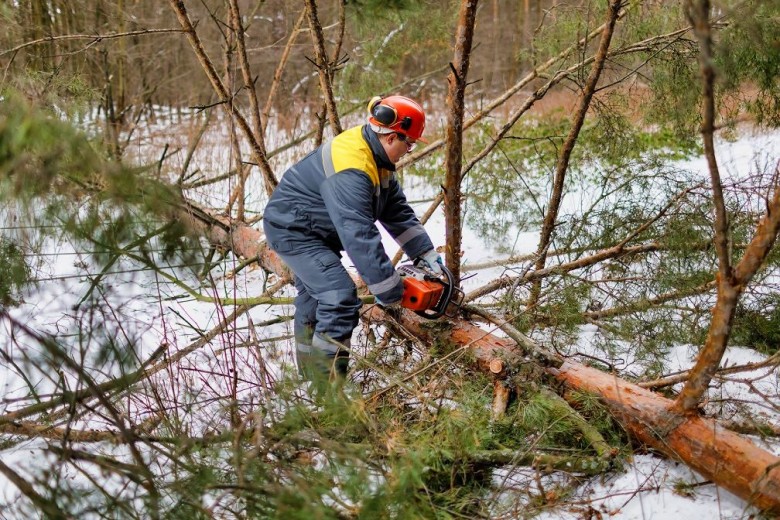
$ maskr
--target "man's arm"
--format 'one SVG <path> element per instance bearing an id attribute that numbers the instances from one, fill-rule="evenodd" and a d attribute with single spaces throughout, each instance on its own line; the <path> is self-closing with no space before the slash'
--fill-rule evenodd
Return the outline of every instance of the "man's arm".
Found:
<path id="1" fill-rule="evenodd" d="M 379 220 L 388 232 L 410 258 L 417 258 L 434 249 L 431 239 L 410 206 L 397 180 L 391 179 L 389 187 L 388 201 Z"/>

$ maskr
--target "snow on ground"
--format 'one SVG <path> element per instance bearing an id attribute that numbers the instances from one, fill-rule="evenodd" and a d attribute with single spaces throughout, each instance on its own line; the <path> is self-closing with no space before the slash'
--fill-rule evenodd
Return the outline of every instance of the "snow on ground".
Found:
<path id="1" fill-rule="evenodd" d="M 651 454 L 636 455 L 624 470 L 582 482 L 566 506 L 538 516 L 543 519 L 588 518 L 642 519 L 717 518 L 727 519 L 748 518 L 751 513 L 742 500 L 707 482 L 684 466 Z M 122 297 L 122 319 L 131 319 L 141 341 L 137 357 L 144 359 L 162 344 L 168 344 L 168 354 L 172 355 L 200 337 L 200 331 L 213 328 L 231 309 L 185 297 L 181 289 L 148 272 L 115 274 L 111 283 L 119 289 L 113 297 Z M 250 326 L 264 346 L 264 360 L 274 377 L 278 377 L 283 365 L 293 366 L 292 322 L 254 328 L 254 324 L 292 313 L 291 306 L 258 306 L 239 320 L 235 333 L 224 334 L 207 346 L 182 360 L 176 374 L 162 374 L 154 378 L 163 384 L 166 377 L 177 377 L 187 381 L 194 390 L 222 384 L 220 377 L 207 378 L 197 370 L 201 366 L 211 366 L 217 374 L 237 365 L 253 366 L 258 360 L 250 349 L 238 349 L 239 359 L 227 359 L 225 347 L 243 341 Z M 79 323 L 72 306 L 91 284 L 87 271 L 94 268 L 67 243 L 51 243 L 48 250 L 58 254 L 47 258 L 38 274 L 42 279 L 34 298 L 11 312 L 15 317 L 39 330 L 51 332 L 78 331 Z M 767 152 L 777 140 L 778 134 L 758 134 L 718 145 L 724 170 L 737 177 L 756 164 L 768 163 Z M 205 284 L 199 288 L 205 295 L 234 297 L 255 296 L 261 293 L 264 280 L 258 269 L 246 269 L 233 277 L 230 273 L 239 263 L 230 259 L 213 275 L 215 285 Z M 31 440 L 3 452 L 3 461 L 25 473 L 29 463 L 40 464 L 44 459 L 42 442 Z M 494 259 L 501 256 L 474 231 L 467 227 L 464 231 L 464 266 Z M 0 370 L 1 414 L 15 408 L 14 399 L 27 393 L 25 383 L 5 370 Z M 203 171 L 220 171 L 220 165 L 229 164 L 230 154 L 215 146 L 196 158 Z M 667 362 L 668 372 L 689 368 L 694 358 L 695 347 L 679 346 L 671 350 Z M 535 233 L 524 233 L 508 238 L 514 245 L 513 255 L 534 252 L 538 238 Z M 730 348 L 725 364 L 741 364 L 763 360 L 763 356 L 749 349 Z M 425 226 L 437 247 L 444 244 L 444 219 L 440 208 Z M 407 174 L 407 196 L 411 201 L 430 198 L 432 189 Z M 480 271 L 463 282 L 467 292 L 502 273 L 504 268 L 497 267 Z M 724 381 L 718 390 L 724 395 L 750 400 L 750 392 L 743 383 Z M 756 383 L 761 391 L 773 395 L 779 394 L 777 374 Z M 9 504 L 17 494 L 15 487 L 3 478 L 0 482 L 0 499 Z M 230 187 L 222 191 L 206 188 L 199 190 L 206 202 L 224 200 Z M 0 331 L 0 345 L 11 357 L 20 353 L 14 351 L 4 326 Z M 47 381 L 47 374 L 39 374 L 35 382 L 43 393 L 52 389 L 56 378 Z M 579 349 L 588 352 L 592 328 L 583 327 Z M 255 184 L 251 210 L 262 207 L 263 189 Z M 705 172 L 703 158 L 683 162 L 680 166 Z M 525 478 L 519 470 L 496 473 L 496 479 Z M 384 233 L 384 243 L 391 257 L 397 249 L 396 244 Z M 414 203 L 416 212 L 423 214 L 429 202 Z M 776 412 L 757 410 L 771 420 L 776 420 Z M 197 409 L 197 395 L 191 401 L 175 396 Z M 294 290 L 288 287 L 279 296 L 294 296 Z M 192 431 L 199 431 L 208 425 L 192 423 Z M 199 282 L 190 274 L 186 281 L 197 287 Z M 290 154 L 278 159 L 280 163 L 293 160 Z M 749 378 L 749 372 L 735 377 Z M 780 448 L 767 446 L 779 454 Z M 345 255 L 344 265 L 352 264 Z"/>
<path id="2" fill-rule="evenodd" d="M 697 474 L 685 466 L 650 455 L 636 455 L 624 472 L 609 476 L 605 479 L 592 479 L 579 488 L 570 502 L 579 502 L 584 505 L 565 506 L 540 514 L 537 518 L 541 520 L 574 520 L 589 517 L 584 514 L 595 510 L 604 518 L 668 520 L 691 519 L 736 519 L 747 518 L 754 512 L 746 509 L 744 501 L 727 491 L 707 483 Z M 594 512 L 592 518 L 598 518 Z"/>

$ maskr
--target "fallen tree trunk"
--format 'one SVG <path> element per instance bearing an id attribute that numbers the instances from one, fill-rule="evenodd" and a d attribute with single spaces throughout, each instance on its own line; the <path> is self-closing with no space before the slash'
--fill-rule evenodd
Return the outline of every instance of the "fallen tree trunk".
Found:
<path id="1" fill-rule="evenodd" d="M 559 368 L 548 366 L 547 371 L 558 380 L 577 390 L 597 395 L 617 420 L 635 440 L 689 466 L 709 480 L 741 497 L 751 505 L 774 514 L 780 514 L 780 458 L 754 444 L 748 439 L 728 430 L 713 419 L 675 414 L 670 411 L 673 401 L 602 371 L 566 360 Z M 437 328 L 433 338 L 432 329 L 425 327 L 424 320 L 408 311 L 401 316 L 401 325 L 426 342 L 449 340 L 457 345 L 468 347 L 481 370 L 490 371 L 491 362 L 496 367 L 496 360 L 503 364 L 505 371 L 511 370 L 513 364 L 527 358 L 514 342 L 500 338 L 465 321 L 453 320 L 449 329 Z M 375 319 L 381 319 L 380 309 L 370 311 Z"/>
<path id="2" fill-rule="evenodd" d="M 698 416 L 683 416 L 670 411 L 673 401 L 599 370 L 579 364 L 566 362 L 561 368 L 549 370 L 557 379 L 578 390 L 596 394 L 607 406 L 621 425 L 638 441 L 684 463 L 705 477 L 741 497 L 752 505 L 775 514 L 780 513 L 780 458 L 757 446 L 745 438 L 727 429 L 714 420 Z"/>
<path id="3" fill-rule="evenodd" d="M 693 415 L 682 415 L 671 412 L 672 401 L 617 377 L 571 361 L 566 361 L 562 364 L 552 363 L 546 368 L 549 374 L 574 389 L 597 395 L 617 420 L 635 440 L 689 466 L 709 480 L 741 497 L 751 505 L 773 514 L 780 514 L 780 458 L 757 446 L 748 439 L 726 429 L 714 420 Z M 499 379 L 515 366 L 532 358 L 538 361 L 542 356 L 529 355 L 513 341 L 498 337 L 464 320 L 453 319 L 447 327 L 426 327 L 426 321 L 408 310 L 399 314 L 399 323 L 425 343 L 448 341 L 471 353 L 479 368 Z M 257 257 L 263 267 L 283 278 L 290 276 L 276 255 L 264 246 L 261 233 L 243 224 L 231 223 L 213 220 L 206 233 L 214 242 L 230 248 L 237 254 L 249 258 Z M 379 321 L 386 320 L 385 314 L 378 305 L 365 310 L 364 316 Z"/>

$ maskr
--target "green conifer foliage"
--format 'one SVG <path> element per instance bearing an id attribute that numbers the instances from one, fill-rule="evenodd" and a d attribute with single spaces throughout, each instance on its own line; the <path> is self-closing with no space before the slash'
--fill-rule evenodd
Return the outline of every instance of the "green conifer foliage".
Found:
<path id="1" fill-rule="evenodd" d="M 19 293 L 29 282 L 31 271 L 25 259 L 23 250 L 11 240 L 0 236 L 0 272 L 4 273 L 0 277 L 0 305 L 9 306 L 18 303 Z"/>
<path id="2" fill-rule="evenodd" d="M 172 186 L 155 178 L 153 169 L 139 167 L 129 168 L 109 159 L 87 136 L 72 126 L 25 102 L 13 92 L 6 91 L 0 107 L 0 201 L 22 203 L 27 209 L 28 226 L 34 223 L 58 222 L 77 239 L 97 244 L 95 258 L 104 261 L 125 244 L 156 229 L 163 238 L 162 249 L 167 256 L 183 248 L 184 227 L 175 215 L 181 199 Z"/>
<path id="3" fill-rule="evenodd" d="M 159 380 L 134 383 L 139 358 L 133 348 L 145 330 L 131 330 L 106 302 L 113 294 L 104 274 L 120 263 L 167 274 L 183 272 L 163 261 L 197 255 L 199 243 L 188 241 L 178 213 L 183 200 L 156 168 L 122 165 L 91 137 L 53 114 L 61 99 L 105 103 L 123 112 L 124 103 L 107 103 L 111 91 L 145 90 L 134 102 L 139 111 L 158 87 L 174 103 L 205 102 L 213 95 L 178 32 L 152 39 L 121 67 L 111 58 L 121 45 L 72 61 L 67 75 L 55 67 L 57 55 L 87 51 L 81 41 L 30 47 L 31 60 L 11 63 L 12 83 L 42 99 L 43 109 L 6 90 L 0 103 L 0 205 L 25 217 L 41 236 L 59 233 L 89 253 L 91 285 L 70 313 L 74 324 L 53 338 L 15 329 L 32 348 L 21 353 L 32 374 L 49 376 L 56 393 L 43 397 L 33 377 L 20 382 L 33 408 L 51 398 L 62 402 L 30 417 L 61 435 L 40 443 L 57 456 L 56 463 L 34 467 L 28 480 L 69 516 L 135 518 L 469 518 L 518 516 L 564 499 L 578 477 L 618 467 L 629 442 L 593 396 L 567 395 L 571 407 L 550 391 L 546 372 L 529 361 L 505 376 L 515 393 L 505 414 L 492 416 L 493 381 L 473 370 L 463 348 L 443 341 L 419 346 L 411 339 L 374 341 L 387 331 L 368 327 L 366 345 L 354 345 L 354 370 L 347 385 L 313 396 L 287 371 L 266 385 L 261 327 L 229 325 L 202 343 L 221 350 L 199 367 L 197 353 L 166 368 Z M 699 85 L 696 47 L 678 2 L 629 3 L 615 35 L 608 64 L 571 158 L 553 246 L 558 263 L 574 262 L 618 243 L 646 224 L 626 245 L 648 245 L 648 251 L 626 253 L 571 271 L 553 269 L 544 279 L 544 293 L 532 309 L 526 305 L 528 283 L 523 280 L 479 302 L 507 322 L 573 359 L 609 369 L 641 366 L 645 378 L 666 373 L 664 358 L 671 348 L 703 343 L 713 298 L 707 288 L 717 267 L 712 245 L 712 209 L 705 180 L 672 164 L 699 155 Z M 464 182 L 468 223 L 501 252 L 517 253 L 520 235 L 539 231 L 559 153 L 570 126 L 570 108 L 586 78 L 593 41 L 543 73 L 505 105 L 466 131 L 463 159 L 471 158 L 495 139 L 497 127 L 528 93 L 561 70 L 572 69 L 554 91 L 564 102 L 523 115 L 489 155 L 475 165 Z M 322 5 L 330 23 L 341 4 L 347 8 L 346 63 L 334 77 L 340 102 L 363 108 L 361 100 L 392 89 L 411 95 L 440 95 L 451 53 L 456 2 L 360 0 Z M 716 7 L 728 16 L 715 27 L 721 115 L 725 120 L 747 107 L 761 125 L 778 125 L 778 2 L 725 2 Z M 495 72 L 507 83 L 579 41 L 603 19 L 604 2 L 554 3 L 531 30 L 512 70 Z M 777 350 L 780 320 L 772 277 L 780 258 L 776 251 L 753 282 L 735 318 L 733 341 L 770 353 Z M 281 18 L 293 1 L 256 2 L 256 11 L 244 11 L 259 87 L 266 81 L 294 20 Z M 0 305 L 23 303 L 36 272 L 27 255 L 43 252 L 40 238 L 0 236 Z M 748 203 L 775 181 L 774 163 L 754 179 L 737 179 L 726 187 L 736 260 L 762 209 Z M 112 13 L 151 5 L 161 28 L 176 24 L 158 2 L 83 3 L 56 1 L 52 13 L 64 15 L 88 4 L 100 22 L 83 30 L 116 30 Z M 233 46 L 223 39 L 222 2 L 188 2 L 212 59 Z M 547 473 L 560 470 L 555 488 L 514 488 L 507 475 L 523 470 L 540 487 Z M 310 126 L 285 98 L 271 120 L 289 122 L 293 135 Z M 439 192 L 440 154 L 412 166 Z M 301 51 L 282 74 L 290 85 L 313 72 Z M 467 90 L 470 115 L 493 96 L 476 77 Z M 504 27 L 518 28 L 499 16 L 520 3 L 501 0 L 485 6 Z M 423 96 L 433 129 L 446 107 Z M 103 428 L 100 440 L 75 440 L 93 420 Z M 579 353 L 585 324 L 600 357 Z M 1 19 L 9 22 L 25 2 L 1 3 Z M 310 82 L 298 103 L 320 103 L 318 90 Z M 9 24 L 7 49 L 16 45 L 24 24 Z M 25 502 L 8 515 L 33 518 L 38 511 Z M 102 393 L 92 384 L 117 375 L 120 382 Z M 525 260 L 501 273 L 516 277 L 529 271 Z M 198 339 L 206 337 L 205 324 L 191 324 Z M 192 78 L 192 92 L 180 92 L 183 77 Z M 240 357 L 249 347 L 259 351 L 246 364 Z M 237 107 L 245 103 L 244 90 L 235 85 Z M 170 354 L 165 343 L 149 366 Z M 105 70 L 82 70 L 102 58 Z M 228 305 L 220 301 L 212 312 L 225 316 Z M 28 63 L 37 65 L 24 75 L 12 73 Z M 496 47 L 512 47 L 505 31 Z M 593 440 L 603 435 L 609 456 Z M 240 389 L 218 386 L 231 379 Z M 197 257 L 183 267 L 203 265 Z"/>

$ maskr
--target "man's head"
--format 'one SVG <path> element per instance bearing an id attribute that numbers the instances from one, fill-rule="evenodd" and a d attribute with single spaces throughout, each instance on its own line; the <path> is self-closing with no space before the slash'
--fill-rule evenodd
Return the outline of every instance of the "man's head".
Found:
<path id="1" fill-rule="evenodd" d="M 403 155 L 412 150 L 417 141 L 426 142 L 422 137 L 425 126 L 425 115 L 423 109 L 415 101 L 403 96 L 391 96 L 384 98 L 376 96 L 370 101 L 368 107 L 369 116 L 368 121 L 372 130 L 378 134 L 390 161 L 396 163 Z"/>

